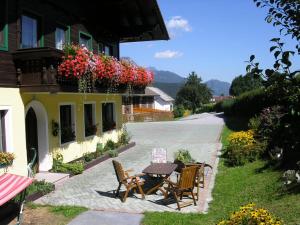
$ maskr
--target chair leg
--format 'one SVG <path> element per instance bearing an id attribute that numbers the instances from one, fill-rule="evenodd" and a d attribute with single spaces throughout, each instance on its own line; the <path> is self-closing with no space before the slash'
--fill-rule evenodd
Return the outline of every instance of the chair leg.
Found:
<path id="1" fill-rule="evenodd" d="M 193 191 L 193 189 L 190 190 L 192 197 L 195 207 L 197 205 Z"/>
<path id="2" fill-rule="evenodd" d="M 142 195 L 142 199 L 145 199 L 145 195 L 143 191 L 141 186 L 139 185 L 141 184 L 137 184 L 137 186 L 141 195 Z"/>
<path id="3" fill-rule="evenodd" d="M 125 202 L 127 198 L 128 194 L 130 190 L 130 189 L 131 188 L 127 187 L 126 191 L 123 197 L 123 200 L 121 201 Z"/>
<path id="4" fill-rule="evenodd" d="M 178 197 L 175 191 L 172 193 L 174 195 L 177 205 L 179 212 L 181 209 L 179 202 Z"/>
<path id="5" fill-rule="evenodd" d="M 119 185 L 116 191 L 116 193 L 115 197 L 118 197 L 119 196 L 119 192 L 122 184 L 120 182 Z"/>

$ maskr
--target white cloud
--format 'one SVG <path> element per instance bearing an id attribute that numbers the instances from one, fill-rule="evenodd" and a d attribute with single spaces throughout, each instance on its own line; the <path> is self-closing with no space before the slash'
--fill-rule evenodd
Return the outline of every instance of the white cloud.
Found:
<path id="1" fill-rule="evenodd" d="M 155 58 L 160 59 L 168 59 L 181 57 L 184 54 L 178 51 L 165 50 L 167 51 L 156 52 L 154 56 Z"/>
<path id="2" fill-rule="evenodd" d="M 192 30 L 191 26 L 189 24 L 188 20 L 185 19 L 180 16 L 173 16 L 170 20 L 166 21 L 166 25 L 169 30 L 175 29 L 177 30 L 181 30 L 187 32 L 191 32 Z"/>

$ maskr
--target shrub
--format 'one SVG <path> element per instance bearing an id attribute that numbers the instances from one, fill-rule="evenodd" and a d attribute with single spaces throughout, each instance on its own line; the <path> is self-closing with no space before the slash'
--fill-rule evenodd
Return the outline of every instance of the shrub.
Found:
<path id="1" fill-rule="evenodd" d="M 113 158 L 118 156 L 118 151 L 116 150 L 109 150 L 108 153 L 109 156 Z"/>
<path id="2" fill-rule="evenodd" d="M 247 162 L 251 162 L 259 158 L 264 150 L 265 148 L 263 143 L 257 142 L 255 141 L 254 136 L 254 132 L 251 130 L 247 131 L 235 132 L 228 136 L 228 145 L 223 155 L 226 159 L 226 163 L 231 166 L 236 166 L 243 165 Z"/>
<path id="3" fill-rule="evenodd" d="M 188 163 L 195 162 L 195 161 L 192 157 L 189 151 L 184 149 L 179 149 L 179 150 L 175 152 L 175 159 L 183 162 L 184 163 Z"/>
<path id="4" fill-rule="evenodd" d="M 224 112 L 225 115 L 230 116 L 236 116 L 245 117 L 249 118 L 259 114 L 264 108 L 274 105 L 276 101 L 269 93 L 266 89 L 260 88 L 247 92 L 246 92 L 239 96 L 233 99 L 228 99 L 216 104 L 215 109 L 218 112 Z"/>
<path id="5" fill-rule="evenodd" d="M 45 194 L 49 193 L 55 190 L 55 185 L 51 183 L 45 182 L 45 180 L 40 181 L 36 181 L 36 180 L 25 190 L 27 190 L 27 194 L 29 195 L 39 192 L 43 192 L 41 193 Z"/>
<path id="6" fill-rule="evenodd" d="M 103 151 L 104 149 L 104 152 L 111 150 L 113 150 L 118 147 L 117 143 L 113 142 L 115 141 L 109 140 L 108 140 L 105 145 Z"/>
<path id="7" fill-rule="evenodd" d="M 203 104 L 200 108 L 196 110 L 196 114 L 197 113 L 212 112 L 215 111 L 215 103 L 210 103 L 206 104 Z"/>
<path id="8" fill-rule="evenodd" d="M 96 148 L 95 154 L 95 158 L 100 157 L 104 152 L 103 144 L 101 143 L 97 143 Z"/>
<path id="9" fill-rule="evenodd" d="M 53 160 L 53 164 L 52 171 L 55 172 L 68 173 L 72 175 L 81 174 L 84 170 L 83 163 L 79 162 L 69 163 L 63 163 L 63 156 L 60 154 L 56 154 L 56 155 Z"/>
<path id="10" fill-rule="evenodd" d="M 283 223 L 279 218 L 275 217 L 267 210 L 263 208 L 258 208 L 254 206 L 256 205 L 251 203 L 247 205 L 240 207 L 240 210 L 231 214 L 229 219 L 227 220 L 223 220 L 217 224 L 220 225 L 259 225 L 263 224 L 270 225 L 283 225 Z"/>
<path id="11" fill-rule="evenodd" d="M 174 118 L 183 117 L 185 110 L 183 106 L 184 105 L 179 105 L 175 107 L 174 106 L 173 115 L 174 113 Z"/>
<path id="12" fill-rule="evenodd" d="M 123 130 L 119 137 L 118 142 L 120 146 L 123 145 L 127 145 L 130 141 L 131 137 L 127 130 L 125 126 L 124 126 Z"/>
<path id="13" fill-rule="evenodd" d="M 96 156 L 97 155 L 93 152 L 94 153 L 84 153 L 83 158 L 85 162 L 89 162 L 93 160 Z"/>

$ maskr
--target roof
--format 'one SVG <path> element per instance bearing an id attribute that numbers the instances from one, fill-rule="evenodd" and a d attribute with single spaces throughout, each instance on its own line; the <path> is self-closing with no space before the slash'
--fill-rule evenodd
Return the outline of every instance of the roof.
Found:
<path id="1" fill-rule="evenodd" d="M 88 29 L 93 31 L 96 37 L 105 37 L 110 40 L 116 40 L 120 42 L 150 41 L 157 40 L 169 40 L 169 37 L 157 0 L 109 0 L 93 1 L 71 0 L 58 1 L 56 0 L 44 0 L 49 3 L 61 8 L 65 11 L 80 18 L 81 21 L 85 24 Z"/>
<path id="2" fill-rule="evenodd" d="M 145 94 L 148 95 L 159 95 L 161 99 L 162 98 L 165 101 L 170 102 L 175 100 L 170 96 L 164 92 L 160 89 L 155 87 L 146 87 Z"/>

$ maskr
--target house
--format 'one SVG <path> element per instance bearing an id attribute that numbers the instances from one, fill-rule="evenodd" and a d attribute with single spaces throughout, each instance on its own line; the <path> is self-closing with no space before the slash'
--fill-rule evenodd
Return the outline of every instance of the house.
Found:
<path id="1" fill-rule="evenodd" d="M 154 99 L 153 108 L 157 110 L 169 111 L 173 111 L 173 105 L 174 99 L 170 96 L 164 92 L 160 89 L 155 87 L 146 87 L 145 94 L 150 96 L 154 96 Z"/>
<path id="2" fill-rule="evenodd" d="M 38 150 L 37 171 L 47 171 L 52 168 L 53 158 L 57 152 L 62 154 L 65 163 L 80 157 L 85 153 L 95 151 L 96 143 L 112 139 L 116 140 L 122 127 L 122 93 L 121 88 L 112 93 L 104 91 L 100 88 L 91 87 L 87 93 L 78 92 L 78 81 L 59 76 L 58 69 L 64 54 L 62 49 L 65 44 L 72 43 L 84 46 L 96 55 L 101 53 L 119 58 L 119 43 L 156 40 L 169 40 L 168 34 L 156 0 L 110 0 L 94 1 L 66 0 L 62 1 L 50 0 L 1 0 L 0 15 L 0 139 L 0 150 L 14 153 L 16 157 L 12 166 L 8 168 L 9 172 L 22 175 L 27 175 L 27 164 L 33 157 L 29 150 L 32 146 Z"/>

